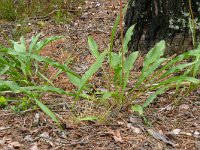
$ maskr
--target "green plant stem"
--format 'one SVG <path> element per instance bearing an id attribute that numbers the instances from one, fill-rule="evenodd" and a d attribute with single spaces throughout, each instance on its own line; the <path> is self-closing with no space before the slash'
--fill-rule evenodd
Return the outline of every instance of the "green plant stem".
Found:
<path id="1" fill-rule="evenodd" d="M 195 49 L 197 47 L 196 42 L 196 24 L 194 18 L 194 16 L 192 8 L 191 0 L 188 0 L 189 6 L 190 12 L 189 10 L 192 21 L 193 27 L 193 34 L 192 32 L 193 38 L 193 44 Z"/>
<path id="2" fill-rule="evenodd" d="M 123 97 L 123 91 L 124 77 L 124 55 L 123 40 L 124 40 L 123 33 L 123 5 L 122 0 L 120 0 L 120 25 L 121 39 L 121 43 L 122 47 L 121 51 L 122 55 L 122 61 L 121 59 L 122 63 L 122 76 L 121 91 L 121 103 L 123 100 L 122 101 Z"/>

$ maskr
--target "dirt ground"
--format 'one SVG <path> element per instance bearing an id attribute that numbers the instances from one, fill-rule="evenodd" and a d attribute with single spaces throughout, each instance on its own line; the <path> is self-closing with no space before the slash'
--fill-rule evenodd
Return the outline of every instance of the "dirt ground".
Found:
<path id="1" fill-rule="evenodd" d="M 174 94 L 170 91 L 160 97 L 147 108 L 145 114 L 148 119 L 148 125 L 146 125 L 142 119 L 132 112 L 121 112 L 116 116 L 110 116 L 109 122 L 83 121 L 73 121 L 68 105 L 73 102 L 71 98 L 47 93 L 43 97 L 43 101 L 62 119 L 65 130 L 60 130 L 52 120 L 39 110 L 28 110 L 19 114 L 14 113 L 10 110 L 0 109 L 0 149 L 5 150 L 19 149 L 22 150 L 70 150 L 72 149 L 77 150 L 81 149 L 90 150 L 171 150 L 200 150 L 200 89 L 187 96 L 182 96 L 183 93 Z M 37 23 L 31 20 L 29 25 L 33 30 L 25 36 L 29 39 L 34 34 L 41 33 L 43 37 L 48 37 L 52 35 L 65 35 L 64 39 L 56 41 L 45 48 L 40 54 L 49 56 L 58 61 L 63 62 L 67 59 L 74 58 L 73 68 L 78 73 L 84 72 L 94 61 L 89 52 L 87 44 L 87 37 L 92 36 L 97 42 L 101 50 L 105 49 L 109 43 L 111 29 L 114 21 L 119 10 L 119 5 L 117 0 L 94 0 L 90 1 L 86 1 L 84 6 L 77 8 L 82 10 L 82 14 L 70 24 L 56 25 L 50 22 L 43 22 L 46 24 L 39 28 Z M 94 105 L 87 101 L 82 101 L 77 107 L 80 111 L 80 116 L 85 116 L 98 113 L 105 110 L 95 109 Z M 54 81 L 54 85 L 70 90 L 74 87 L 70 85 L 66 77 L 61 75 L 58 79 Z M 16 27 L 16 24 L 1 21 L 0 26 L 6 34 L 11 35 L 12 29 Z M 50 76 L 56 71 L 49 67 Z M 139 72 L 139 63 L 134 72 Z M 4 37 L 0 34 L 0 41 L 4 41 Z"/>

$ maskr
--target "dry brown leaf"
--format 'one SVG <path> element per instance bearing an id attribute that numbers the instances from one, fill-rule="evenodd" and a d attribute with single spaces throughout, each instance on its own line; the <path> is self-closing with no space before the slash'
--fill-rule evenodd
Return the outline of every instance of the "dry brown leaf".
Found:
<path id="1" fill-rule="evenodd" d="M 30 148 L 30 150 L 39 150 L 38 145 L 37 147 L 37 143 L 33 143 L 33 144 Z"/>
<path id="2" fill-rule="evenodd" d="M 141 134 L 142 132 L 143 131 L 139 128 L 134 126 L 130 123 L 129 124 L 128 122 L 127 127 L 133 131 L 133 132 L 137 134 Z"/>
<path id="3" fill-rule="evenodd" d="M 49 133 L 47 132 L 43 132 L 43 133 L 39 135 L 39 137 L 49 139 L 50 137 L 49 138 Z"/>
<path id="4" fill-rule="evenodd" d="M 179 109 L 182 110 L 187 110 L 191 107 L 190 106 L 186 104 L 183 104 L 179 106 Z"/>
<path id="5" fill-rule="evenodd" d="M 18 148 L 22 147 L 22 144 L 18 143 L 20 142 L 15 141 L 10 143 L 9 143 L 8 147 L 12 149 Z"/>
<path id="6" fill-rule="evenodd" d="M 174 147 L 177 145 L 173 142 L 169 140 L 168 140 L 166 136 L 160 133 L 155 131 L 152 129 L 147 129 L 148 133 L 156 139 L 161 140 L 161 141 Z"/>
<path id="7" fill-rule="evenodd" d="M 33 137 L 30 135 L 26 135 L 24 138 L 25 141 L 32 142 L 34 141 Z"/>
<path id="8" fill-rule="evenodd" d="M 7 142 L 5 140 L 0 140 L 0 145 L 3 145 Z"/>
<path id="9" fill-rule="evenodd" d="M 124 142 L 122 138 L 120 133 L 120 129 L 116 129 L 118 130 L 116 132 L 112 131 L 114 130 L 108 129 L 108 133 L 112 135 L 113 135 L 113 139 L 117 142 L 123 143 Z"/>

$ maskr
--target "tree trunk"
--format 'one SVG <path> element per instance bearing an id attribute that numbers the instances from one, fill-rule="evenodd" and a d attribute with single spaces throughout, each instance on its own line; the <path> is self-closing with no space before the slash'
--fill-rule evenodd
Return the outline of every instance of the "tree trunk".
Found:
<path id="1" fill-rule="evenodd" d="M 129 0 L 127 11 L 125 17 L 125 32 L 131 25 L 136 24 L 133 36 L 129 46 L 130 48 L 135 50 L 139 50 L 143 53 L 145 53 L 157 42 L 163 39 L 167 41 L 168 45 L 168 50 L 171 49 L 170 53 L 180 53 L 191 47 L 193 45 L 192 34 L 198 42 L 199 37 L 200 23 L 200 0 Z M 194 23 L 196 30 L 190 30 L 190 26 L 192 28 Z M 193 31 L 193 34 L 190 32 Z"/>

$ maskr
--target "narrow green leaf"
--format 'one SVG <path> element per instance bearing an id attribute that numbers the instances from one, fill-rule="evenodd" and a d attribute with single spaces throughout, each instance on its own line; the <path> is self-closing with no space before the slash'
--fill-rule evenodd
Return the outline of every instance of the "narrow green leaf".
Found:
<path id="1" fill-rule="evenodd" d="M 112 93 L 110 92 L 105 92 L 102 97 L 103 100 L 108 100 L 112 95 Z"/>
<path id="2" fill-rule="evenodd" d="M 161 58 L 159 59 L 151 65 L 150 64 L 148 70 L 144 71 L 143 69 L 142 72 L 142 73 L 138 80 L 138 83 L 137 81 L 136 86 L 138 86 L 147 78 L 158 68 L 161 64 L 162 63 L 166 60 L 165 58 Z"/>
<path id="3" fill-rule="evenodd" d="M 6 73 L 10 68 L 8 65 L 3 65 L 5 66 L 0 67 L 0 75 L 2 75 Z"/>
<path id="4" fill-rule="evenodd" d="M 80 94 L 84 88 L 84 87 L 86 83 L 89 79 L 90 78 L 91 78 L 94 73 L 102 66 L 102 62 L 104 61 L 104 58 L 107 52 L 105 51 L 102 53 L 101 53 L 99 57 L 98 57 L 96 61 L 89 69 L 83 76 L 81 79 L 81 82 L 78 89 L 77 93 L 77 97 L 79 97 Z"/>
<path id="5" fill-rule="evenodd" d="M 38 72 L 38 75 L 48 82 L 51 86 L 54 86 L 53 82 L 40 72 Z"/>
<path id="6" fill-rule="evenodd" d="M 45 62 L 52 66 L 53 66 L 60 69 L 68 75 L 73 84 L 78 85 L 78 84 L 80 85 L 79 79 L 81 78 L 77 75 L 77 74 L 73 72 L 66 66 L 50 59 L 48 58 L 33 54 L 27 53 L 20 53 L 14 52 L 10 52 L 8 53 L 14 56 L 17 55 L 17 56 L 28 57 L 29 57 L 36 60 L 40 62 Z"/>
<path id="7" fill-rule="evenodd" d="M 94 100 L 94 97 L 91 96 L 85 93 L 81 93 L 80 96 L 81 97 L 88 100 Z"/>
<path id="8" fill-rule="evenodd" d="M 139 105 L 134 105 L 130 108 L 134 111 L 137 112 L 140 116 L 143 115 L 144 111 L 143 112 L 143 107 Z"/>
<path id="9" fill-rule="evenodd" d="M 125 36 L 123 45 L 124 53 L 127 53 L 128 51 L 128 44 L 130 41 L 133 34 L 133 32 L 135 25 L 133 25 L 130 27 L 129 28 L 126 33 Z"/>
<path id="10" fill-rule="evenodd" d="M 123 88 L 122 90 L 123 94 L 122 92 L 123 95 L 124 93 L 126 89 L 126 88 L 128 81 L 130 73 L 130 71 L 126 72 L 123 84 Z"/>
<path id="11" fill-rule="evenodd" d="M 196 84 L 200 84 L 200 80 L 193 77 L 186 76 L 182 75 L 183 76 L 178 76 L 172 77 L 164 81 L 161 82 L 161 84 L 160 82 L 158 86 L 170 84 L 175 83 L 181 83 L 185 81 L 186 81 Z"/>
<path id="12" fill-rule="evenodd" d="M 168 68 L 172 68 L 170 67 L 175 64 L 184 60 L 184 59 L 188 59 L 190 57 L 194 56 L 195 57 L 200 54 L 200 49 L 195 49 L 197 50 L 191 50 L 180 55 L 179 55 L 173 59 L 165 65 L 160 69 L 162 71 Z"/>
<path id="13" fill-rule="evenodd" d="M 112 28 L 110 41 L 109 50 L 109 55 L 108 53 L 109 57 L 108 55 L 109 59 L 109 64 L 111 65 L 112 64 L 111 53 L 113 50 L 113 48 L 114 40 L 117 29 L 118 26 L 120 21 L 120 17 L 119 14 L 115 20 L 113 28 Z M 127 4 L 126 6 L 123 10 L 123 13 L 124 15 L 127 9 Z"/>
<path id="14" fill-rule="evenodd" d="M 135 65 L 133 65 L 136 60 L 138 56 L 138 52 L 134 52 L 132 53 L 131 53 L 125 61 L 124 66 L 125 77 L 124 80 L 122 88 L 123 87 L 122 91 L 124 92 L 122 94 L 125 92 L 129 77 L 130 71 L 133 67 Z"/>
<path id="15" fill-rule="evenodd" d="M 98 117 L 92 116 L 87 116 L 89 117 L 79 118 L 77 119 L 80 121 L 93 121 L 98 119 Z"/>
<path id="16" fill-rule="evenodd" d="M 114 70 L 114 81 L 115 85 L 118 85 L 118 83 L 121 83 L 122 79 L 122 67 L 121 66 L 117 66 Z"/>
<path id="17" fill-rule="evenodd" d="M 134 52 L 132 53 L 131 53 L 125 61 L 124 68 L 125 73 L 126 73 L 133 68 L 133 65 L 136 60 L 138 56 L 138 52 Z"/>
<path id="18" fill-rule="evenodd" d="M 17 52 L 26 52 L 26 47 L 23 45 L 16 42 L 14 42 L 14 50 Z"/>
<path id="19" fill-rule="evenodd" d="M 100 57 L 99 56 L 99 53 L 97 44 L 94 39 L 90 36 L 89 35 L 88 40 L 89 49 L 92 55 L 96 58 Z"/>
<path id="20" fill-rule="evenodd" d="M 67 76 L 68 76 L 71 83 L 78 87 L 80 85 L 81 81 L 80 77 L 78 77 L 78 76 L 74 74 L 69 72 L 69 74 L 67 71 Z"/>
<path id="21" fill-rule="evenodd" d="M 109 51 L 111 52 L 113 48 L 113 46 L 115 34 L 117 30 L 118 25 L 120 20 L 120 18 L 118 15 L 114 23 L 114 25 L 112 29 L 111 34 L 110 46 L 110 50 Z"/>
<path id="22" fill-rule="evenodd" d="M 4 107 L 8 105 L 7 99 L 5 97 L 1 96 L 0 99 L 0 107 Z"/>
<path id="23" fill-rule="evenodd" d="M 154 93 L 148 97 L 148 98 L 142 106 L 144 108 L 148 106 L 157 96 L 165 92 L 165 88 L 162 88 L 158 90 Z"/>
<path id="24" fill-rule="evenodd" d="M 119 66 L 121 62 L 121 55 L 116 54 L 118 53 L 112 52 L 111 53 L 111 62 L 110 60 L 111 64 L 110 64 L 113 69 L 116 69 L 118 66 L 119 68 Z"/>
<path id="25" fill-rule="evenodd" d="M 119 24 L 120 20 L 120 17 L 119 14 L 115 20 L 114 25 L 112 29 L 111 34 L 110 47 L 110 53 L 112 51 L 113 47 L 114 40 L 115 34 L 117 30 L 117 28 Z M 123 10 L 123 15 L 126 11 L 127 9 L 127 5 Z"/>
<path id="26" fill-rule="evenodd" d="M 142 72 L 146 72 L 148 69 L 150 64 L 154 63 L 155 62 L 162 56 L 163 56 L 165 48 L 165 41 L 163 40 L 161 41 L 155 45 L 155 47 L 150 50 L 147 54 L 144 61 Z"/>
<path id="27" fill-rule="evenodd" d="M 75 95 L 66 91 L 65 91 L 62 89 L 51 86 L 25 86 L 27 87 L 22 87 L 20 88 L 24 91 L 37 92 L 54 92 L 59 94 L 63 94 L 72 96 L 76 96 Z"/>
<path id="28" fill-rule="evenodd" d="M 4 92 L 8 90 L 10 90 L 15 93 L 18 93 L 23 91 L 18 85 L 16 82 L 12 81 L 6 81 L 0 80 L 0 92 Z"/>
<path id="29" fill-rule="evenodd" d="M 60 121 L 58 119 L 54 113 L 46 106 L 40 101 L 38 99 L 34 99 L 36 103 L 41 109 L 44 113 L 46 113 L 57 125 L 61 127 Z"/>
<path id="30" fill-rule="evenodd" d="M 43 46 L 44 47 L 51 42 L 59 39 L 63 38 L 63 36 L 52 36 L 54 37 L 47 38 L 41 41 L 36 44 L 36 49 L 34 50 L 38 53 L 35 54 L 38 54 L 41 49 L 42 51 Z"/>
<path id="31" fill-rule="evenodd" d="M 199 74 L 197 73 L 200 73 L 200 60 L 198 60 L 198 61 L 194 66 L 193 73 L 193 77 L 195 77 Z"/>
<path id="32" fill-rule="evenodd" d="M 182 64 L 172 67 L 161 76 L 161 78 L 164 78 L 169 75 L 182 70 L 187 67 L 189 67 L 197 63 L 195 62 L 190 62 L 192 63 L 188 63 Z"/>
<path id="33" fill-rule="evenodd" d="M 23 36 L 20 38 L 20 42 L 21 44 L 24 48 L 23 49 L 24 51 L 22 52 L 26 52 L 26 42 L 24 37 Z"/>
<path id="34" fill-rule="evenodd" d="M 33 52 L 34 54 L 33 50 L 35 49 L 36 45 L 37 42 L 41 34 L 37 34 L 36 36 L 33 36 L 28 50 L 30 54 L 31 53 Z"/>

